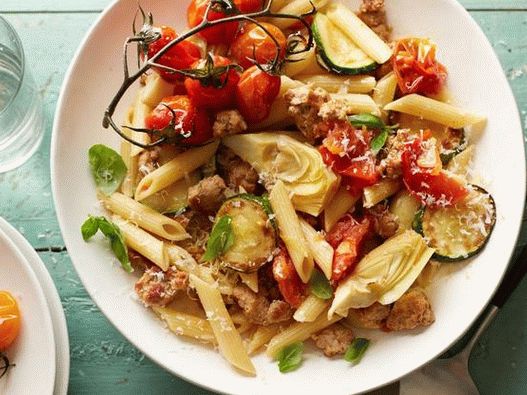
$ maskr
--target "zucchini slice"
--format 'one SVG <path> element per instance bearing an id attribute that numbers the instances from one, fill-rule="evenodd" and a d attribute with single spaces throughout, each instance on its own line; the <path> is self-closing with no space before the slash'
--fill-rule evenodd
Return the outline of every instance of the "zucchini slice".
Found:
<path id="1" fill-rule="evenodd" d="M 267 262 L 272 255 L 276 247 L 277 236 L 270 206 L 265 197 L 260 197 L 248 194 L 243 194 L 234 197 L 226 201 L 222 206 L 218 212 L 216 218 L 220 218 L 226 215 L 230 216 L 232 219 L 231 227 L 234 234 L 234 244 L 220 257 L 226 267 L 245 273 L 253 272 L 257 270 Z"/>
<path id="2" fill-rule="evenodd" d="M 437 208 L 424 207 L 416 215 L 414 223 L 414 229 L 423 234 L 429 246 L 436 250 L 434 258 L 440 261 L 449 262 L 464 260 L 481 252 L 490 237 L 496 221 L 496 207 L 492 196 L 485 190 L 477 186 L 470 186 L 470 193 L 463 201 L 451 207 Z"/>
<path id="3" fill-rule="evenodd" d="M 343 31 L 338 27 L 325 15 L 321 13 L 317 13 L 313 22 L 312 29 L 317 48 L 317 59 L 322 67 L 338 74 L 345 74 L 350 75 L 363 74 L 375 70 L 379 65 L 367 55 L 347 37 Z"/>

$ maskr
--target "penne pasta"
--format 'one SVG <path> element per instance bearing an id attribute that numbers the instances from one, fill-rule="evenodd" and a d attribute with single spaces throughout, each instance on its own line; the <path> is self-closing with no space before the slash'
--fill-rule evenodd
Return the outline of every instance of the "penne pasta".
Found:
<path id="1" fill-rule="evenodd" d="M 364 188 L 363 193 L 363 204 L 365 208 L 370 208 L 382 201 L 388 198 L 396 193 L 400 190 L 402 186 L 401 181 L 397 179 L 392 179 L 386 178 L 375 184 L 368 187 Z"/>
<path id="2" fill-rule="evenodd" d="M 324 70 L 318 63 L 316 55 L 316 49 L 314 45 L 309 51 L 295 54 L 288 55 L 288 62 L 285 63 L 284 68 L 284 75 L 291 77 L 295 77 L 306 74 L 312 75 L 314 74 L 316 75 L 323 74 Z"/>
<path id="3" fill-rule="evenodd" d="M 396 75 L 392 72 L 391 72 L 378 81 L 376 86 L 373 91 L 373 100 L 378 106 L 381 110 L 381 116 L 385 122 L 387 119 L 387 112 L 383 109 L 386 105 L 394 100 L 396 90 L 397 86 L 397 79 Z"/>
<path id="4" fill-rule="evenodd" d="M 179 271 L 180 270 L 194 274 L 206 281 L 208 279 L 203 278 L 201 268 L 191 254 L 183 248 L 175 244 L 168 244 L 166 247 L 169 259 L 170 264 L 175 265 Z"/>
<path id="5" fill-rule="evenodd" d="M 325 240 L 323 236 L 304 220 L 300 218 L 300 224 L 309 249 L 315 261 L 326 277 L 326 278 L 330 279 L 332 274 L 332 267 L 334 251 L 330 244 Z"/>
<path id="6" fill-rule="evenodd" d="M 312 85 L 314 87 L 320 87 L 331 93 L 359 93 L 363 94 L 372 92 L 376 85 L 376 81 L 374 77 L 366 75 L 350 76 L 343 76 L 327 74 L 320 74 L 316 75 L 304 75 L 296 77 L 303 83 Z"/>
<path id="7" fill-rule="evenodd" d="M 486 121 L 486 117 L 473 113 L 468 112 L 452 105 L 445 103 L 423 96 L 415 94 L 410 94 L 390 103 L 384 107 L 384 110 L 400 112 L 412 115 L 447 126 L 457 129 Z"/>
<path id="8" fill-rule="evenodd" d="M 120 230 L 124 238 L 126 245 L 154 263 L 164 271 L 168 270 L 169 264 L 169 258 L 167 250 L 163 242 L 137 226 L 117 215 L 112 215 L 112 221 Z"/>
<path id="9" fill-rule="evenodd" d="M 252 376 L 256 375 L 256 371 L 246 351 L 240 335 L 236 329 L 223 301 L 221 294 L 216 286 L 208 283 L 191 274 L 190 277 L 190 283 L 196 290 L 209 322 L 217 341 L 219 350 L 226 360 L 234 366 L 247 374 Z"/>
<path id="10" fill-rule="evenodd" d="M 153 234 L 172 241 L 178 241 L 191 238 L 180 223 L 168 217 L 163 215 L 149 207 L 144 205 L 125 195 L 117 192 L 103 198 L 104 205 L 107 209 L 125 219 L 134 223 Z"/>
<path id="11" fill-rule="evenodd" d="M 253 292 L 258 293 L 258 272 L 254 272 L 252 273 L 239 273 L 240 278 L 242 282 L 243 283 L 249 287 Z"/>
<path id="12" fill-rule="evenodd" d="M 353 208 L 359 199 L 361 195 L 353 195 L 342 185 L 334 197 L 326 207 L 324 213 L 324 230 L 328 233 L 343 215 L 344 215 Z"/>
<path id="13" fill-rule="evenodd" d="M 290 0 L 272 0 L 271 7 L 271 11 L 273 12 L 277 12 L 287 4 Z"/>
<path id="14" fill-rule="evenodd" d="M 144 87 L 139 90 L 134 103 L 133 108 L 133 116 L 132 127 L 137 128 L 145 128 L 145 118 L 149 115 L 153 108 L 146 104 L 142 100 L 142 96 L 144 89 Z M 133 140 L 143 144 L 149 144 L 151 141 L 150 137 L 147 133 L 136 132 L 130 129 L 130 136 Z M 132 145 L 131 150 L 131 155 L 136 156 L 141 153 L 144 149 L 136 145 Z"/>
<path id="15" fill-rule="evenodd" d="M 277 181 L 269 195 L 269 199 L 277 220 L 281 238 L 284 242 L 295 267 L 301 279 L 305 283 L 309 282 L 314 266 L 313 260 L 309 251 L 305 248 L 306 242 L 298 217 L 289 197 L 289 194 L 282 181 Z"/>
<path id="16" fill-rule="evenodd" d="M 144 87 L 141 92 L 141 99 L 142 103 L 149 107 L 153 109 L 161 102 L 163 98 L 173 95 L 174 89 L 174 85 L 164 80 L 159 74 L 154 72 L 148 75 L 146 79 L 146 83 Z"/>
<path id="17" fill-rule="evenodd" d="M 154 311 L 167 325 L 170 330 L 177 335 L 189 337 L 199 341 L 215 344 L 216 342 L 211 326 L 207 320 L 169 308 L 163 307 L 157 307 L 152 307 Z"/>
<path id="18" fill-rule="evenodd" d="M 272 338 L 268 346 L 266 353 L 270 358 L 275 358 L 283 348 L 293 343 L 306 340 L 323 329 L 344 318 L 335 314 L 329 320 L 327 314 L 327 310 L 324 310 L 315 321 L 303 323 L 298 322 L 293 324 Z"/>
<path id="19" fill-rule="evenodd" d="M 323 300 L 312 294 L 305 299 L 295 312 L 293 317 L 295 321 L 300 322 L 312 322 L 316 320 L 323 312 L 327 310 L 330 304 L 330 301 Z"/>
<path id="20" fill-rule="evenodd" d="M 350 94 L 352 93 L 345 94 L 335 93 L 331 94 L 331 98 L 336 101 L 341 103 L 341 107 L 346 109 L 346 114 L 353 114 L 370 113 L 379 116 L 380 114 L 380 110 L 376 103 L 373 100 L 371 96 L 363 94 Z"/>
<path id="21" fill-rule="evenodd" d="M 254 333 L 253 333 L 247 346 L 247 351 L 249 355 L 253 355 L 273 338 L 279 331 L 281 327 L 279 324 L 272 324 L 274 325 L 263 326 L 259 326 Z"/>
<path id="22" fill-rule="evenodd" d="M 138 156 L 132 156 L 132 144 L 127 141 L 123 139 L 121 143 L 121 147 L 120 152 L 127 169 L 126 175 L 121 185 L 121 191 L 125 196 L 133 197 L 135 191 L 138 169 Z M 133 107 L 130 107 L 124 125 L 132 125 L 133 119 Z M 131 136 L 131 130 L 123 127 L 123 131 L 127 136 Z"/>
<path id="23" fill-rule="evenodd" d="M 201 147 L 190 149 L 178 155 L 173 159 L 147 175 L 143 178 L 137 187 L 135 195 L 135 199 L 140 201 L 169 186 L 206 163 L 210 160 L 210 158 L 215 152 L 220 142 L 214 142 Z"/>
<path id="24" fill-rule="evenodd" d="M 300 15 L 307 14 L 313 10 L 313 8 L 318 10 L 325 6 L 330 0 L 291 0 L 293 1 L 286 2 L 284 6 L 278 10 L 278 14 Z M 286 29 L 296 22 L 294 19 L 272 18 L 271 23 L 277 26 L 282 30 Z"/>
<path id="25" fill-rule="evenodd" d="M 347 7 L 339 3 L 333 3 L 327 9 L 326 14 L 336 26 L 369 56 L 378 63 L 382 64 L 388 61 L 392 55 L 392 51 L 388 45 L 372 30 L 353 12 Z"/>

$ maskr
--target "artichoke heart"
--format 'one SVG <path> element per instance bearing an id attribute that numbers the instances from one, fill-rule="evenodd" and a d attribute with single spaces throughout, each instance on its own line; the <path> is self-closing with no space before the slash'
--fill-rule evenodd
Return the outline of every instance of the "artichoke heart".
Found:
<path id="1" fill-rule="evenodd" d="M 353 274 L 340 284 L 335 293 L 335 297 L 328 313 L 330 317 L 335 313 L 345 316 L 350 308 L 354 309 L 367 307 L 376 302 L 386 305 L 395 302 L 409 289 L 428 262 L 434 253 L 433 249 L 428 247 L 422 236 L 412 230 L 408 230 L 393 237 L 366 255 L 358 264 Z"/>
<path id="2" fill-rule="evenodd" d="M 324 163 L 320 154 L 317 149 L 294 138 L 287 134 L 278 132 L 273 133 L 267 132 L 265 133 L 229 136 L 223 139 L 223 144 L 231 149 L 244 160 L 253 166 L 263 180 L 268 190 L 278 180 L 282 181 L 291 195 L 292 203 L 296 210 L 304 212 L 317 217 L 336 192 L 339 184 L 339 179 Z"/>

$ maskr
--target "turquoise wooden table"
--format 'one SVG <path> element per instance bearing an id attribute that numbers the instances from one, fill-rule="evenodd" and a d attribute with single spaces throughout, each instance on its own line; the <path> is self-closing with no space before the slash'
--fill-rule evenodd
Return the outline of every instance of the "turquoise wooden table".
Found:
<path id="1" fill-rule="evenodd" d="M 22 39 L 30 65 L 44 101 L 47 126 L 44 141 L 38 152 L 27 164 L 16 170 L 0 176 L 0 214 L 22 232 L 39 253 L 51 274 L 59 291 L 68 322 L 71 350 L 70 393 L 75 394 L 199 394 L 206 392 L 169 374 L 146 358 L 117 332 L 92 302 L 74 271 L 59 230 L 52 201 L 50 182 L 49 157 L 52 119 L 64 74 L 81 39 L 109 0 L 0 0 L 0 11 L 15 27 Z M 483 337 L 471 358 L 471 370 L 484 395 L 527 395 L 527 281 L 524 281 Z M 516 96 L 524 125 L 527 121 L 527 0 L 462 0 L 463 4 L 483 29 L 498 54 Z M 522 231 L 519 245 L 527 244 L 527 224 Z"/>

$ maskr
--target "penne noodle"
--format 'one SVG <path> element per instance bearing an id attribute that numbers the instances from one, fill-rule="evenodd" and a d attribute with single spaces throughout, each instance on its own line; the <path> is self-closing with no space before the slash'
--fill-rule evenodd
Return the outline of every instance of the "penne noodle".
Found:
<path id="1" fill-rule="evenodd" d="M 199 341 L 215 344 L 216 342 L 211 326 L 207 320 L 188 314 L 180 312 L 171 308 L 153 306 L 152 308 L 157 315 L 165 322 L 170 330 L 171 331 L 178 335 L 189 337 Z"/>
<path id="2" fill-rule="evenodd" d="M 335 3 L 330 5 L 327 9 L 326 15 L 330 18 L 333 23 L 371 58 L 381 65 L 386 62 L 392 57 L 392 51 L 388 45 L 372 30 L 353 12 L 347 7 L 339 3 Z"/>
<path id="3" fill-rule="evenodd" d="M 135 199 L 140 201 L 169 186 L 206 163 L 210 160 L 210 158 L 215 152 L 220 142 L 214 142 L 207 145 L 197 148 L 190 149 L 178 155 L 173 159 L 147 175 L 143 178 L 137 187 L 135 195 Z"/>
<path id="4" fill-rule="evenodd" d="M 382 201 L 388 198 L 396 193 L 401 189 L 402 185 L 399 179 L 390 179 L 386 178 L 375 184 L 371 186 L 364 188 L 363 193 L 363 204 L 365 208 L 370 208 Z"/>
<path id="5" fill-rule="evenodd" d="M 132 127 L 137 128 L 145 128 L 145 118 L 149 115 L 153 108 L 143 102 L 141 98 L 144 90 L 144 87 L 140 88 L 136 97 L 134 105 Z M 151 141 L 150 136 L 146 133 L 136 132 L 130 129 L 130 136 L 133 140 L 143 144 L 149 144 Z M 139 146 L 133 145 L 131 151 L 131 156 L 136 156 L 145 150 Z"/>
<path id="6" fill-rule="evenodd" d="M 271 11 L 273 12 L 277 12 L 287 4 L 290 0 L 272 0 L 271 7 Z"/>
<path id="7" fill-rule="evenodd" d="M 384 110 L 400 112 L 412 115 L 447 126 L 457 129 L 486 121 L 486 117 L 465 111 L 452 105 L 445 103 L 423 96 L 415 94 L 410 94 L 390 103 L 384 107 Z"/>
<path id="8" fill-rule="evenodd" d="M 161 102 L 163 98 L 173 95 L 174 89 L 174 85 L 168 82 L 161 77 L 158 73 L 155 72 L 148 75 L 146 79 L 146 83 L 144 87 L 141 92 L 141 99 L 142 103 L 148 106 L 153 109 Z"/>
<path id="9" fill-rule="evenodd" d="M 243 283 L 249 287 L 253 292 L 258 293 L 258 272 L 254 272 L 252 273 L 239 273 L 240 278 L 242 282 Z"/>
<path id="10" fill-rule="evenodd" d="M 164 271 L 168 270 L 169 264 L 169 258 L 167 250 L 163 242 L 142 229 L 124 219 L 117 215 L 112 215 L 112 221 L 120 230 L 124 238 L 126 245 L 154 263 Z"/>
<path id="11" fill-rule="evenodd" d="M 133 197 L 135 191 L 138 169 L 138 156 L 132 156 L 132 144 L 122 138 L 120 152 L 127 169 L 126 175 L 121 185 L 121 191 L 125 196 Z M 130 107 L 125 121 L 123 125 L 131 125 L 133 120 L 133 107 Z M 127 136 L 131 136 L 131 130 L 123 127 L 123 131 Z"/>
<path id="12" fill-rule="evenodd" d="M 374 77 L 366 75 L 350 76 L 343 76 L 327 74 L 320 74 L 316 75 L 304 75 L 296 77 L 302 82 L 311 85 L 314 87 L 320 87 L 331 93 L 370 93 L 376 87 L 376 81 Z"/>
<path id="13" fill-rule="evenodd" d="M 253 355 L 273 338 L 279 331 L 281 327 L 279 324 L 275 324 L 267 326 L 258 326 L 258 327 L 251 337 L 247 347 L 247 351 L 249 355 Z"/>
<path id="14" fill-rule="evenodd" d="M 219 350 L 226 360 L 234 366 L 247 374 L 252 376 L 256 375 L 256 371 L 245 349 L 242 339 L 233 322 L 226 308 L 220 292 L 216 286 L 208 283 L 191 274 L 190 277 L 190 283 L 196 290 L 209 322 L 217 341 Z"/>
<path id="15" fill-rule="evenodd" d="M 316 55 L 316 47 L 314 46 L 308 51 L 295 54 L 288 55 L 288 62 L 285 63 L 284 70 L 284 74 L 290 77 L 294 77 L 305 74 L 323 74 L 325 71 L 318 63 Z"/>
<path id="16" fill-rule="evenodd" d="M 301 323 L 298 322 L 293 324 L 272 338 L 268 346 L 266 353 L 270 358 L 276 358 L 279 352 L 285 347 L 293 343 L 306 340 L 316 333 L 338 321 L 344 318 L 336 314 L 330 319 L 327 318 L 327 310 L 324 310 L 315 321 L 311 322 Z"/>
<path id="17" fill-rule="evenodd" d="M 107 209 L 125 219 L 134 223 L 153 234 L 172 241 L 178 241 L 190 238 L 190 236 L 179 222 L 161 214 L 153 209 L 138 202 L 131 198 L 117 192 L 103 198 L 104 205 Z"/>
<path id="18" fill-rule="evenodd" d="M 370 113 L 379 116 L 380 114 L 380 110 L 376 103 L 373 100 L 371 96 L 363 94 L 343 94 L 335 93 L 331 94 L 331 98 L 336 101 L 342 103 L 342 107 L 346 109 L 347 114 L 353 114 Z"/>
<path id="19" fill-rule="evenodd" d="M 359 199 L 361 195 L 353 195 L 343 186 L 341 186 L 337 193 L 327 206 L 324 212 L 324 231 L 329 232 L 338 221 L 344 215 L 353 208 Z"/>
<path id="20" fill-rule="evenodd" d="M 278 180 L 274 186 L 269 196 L 269 199 L 277 220 L 281 238 L 284 242 L 297 272 L 304 283 L 308 282 L 311 276 L 314 266 L 312 257 L 306 246 L 306 241 L 297 215 L 290 198 L 289 194 L 282 181 Z"/>
<path id="21" fill-rule="evenodd" d="M 177 269 L 185 272 L 194 274 L 201 278 L 205 281 L 208 281 L 201 276 L 201 266 L 199 266 L 193 256 L 187 251 L 183 248 L 175 244 L 167 244 L 166 247 L 169 259 L 170 264 L 175 265 Z"/>
<path id="22" fill-rule="evenodd" d="M 373 91 L 373 98 L 374 102 L 378 105 L 381 110 L 381 116 L 385 122 L 387 120 L 387 112 L 383 108 L 388 104 L 394 100 L 396 90 L 397 86 L 397 78 L 393 72 L 391 72 L 378 81 L 376 86 Z"/>
<path id="23" fill-rule="evenodd" d="M 299 16 L 311 12 L 314 8 L 318 10 L 325 6 L 330 0 L 293 0 L 286 3 L 281 9 L 277 10 L 279 14 L 284 14 L 295 15 Z M 286 29 L 296 22 L 294 19 L 272 18 L 271 23 L 277 26 L 282 30 Z"/>
<path id="24" fill-rule="evenodd" d="M 326 277 L 326 278 L 330 279 L 332 274 L 332 267 L 334 251 L 330 244 L 325 240 L 323 236 L 304 220 L 300 218 L 300 224 L 309 249 L 315 261 Z"/>
<path id="25" fill-rule="evenodd" d="M 323 300 L 312 294 L 305 299 L 295 312 L 293 317 L 295 321 L 300 322 L 312 322 L 316 320 L 323 312 L 327 310 L 330 304 L 330 301 Z"/>

